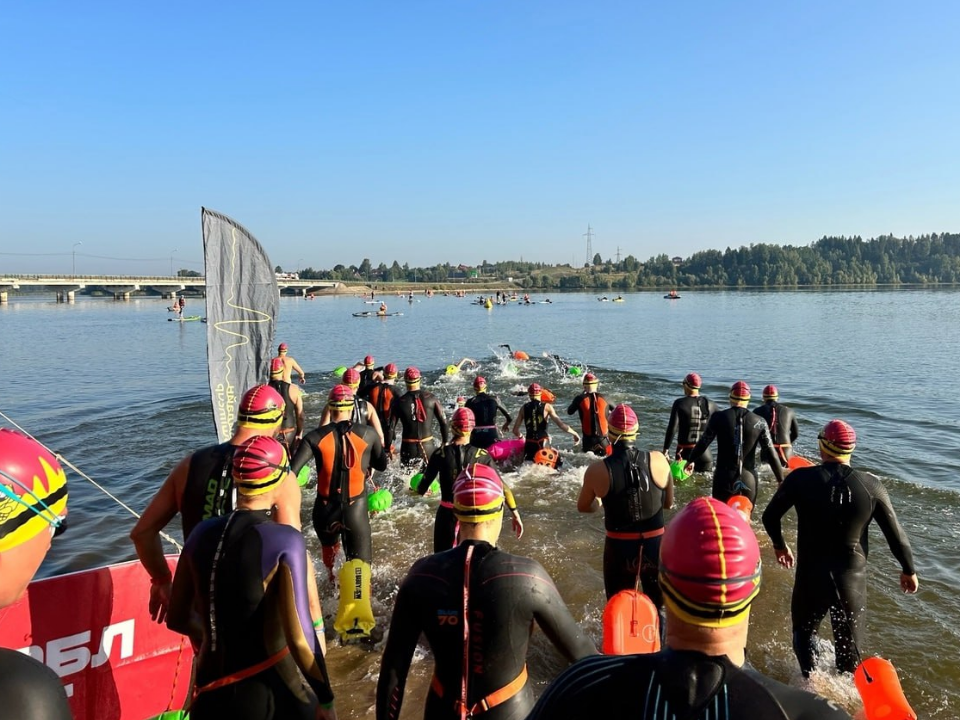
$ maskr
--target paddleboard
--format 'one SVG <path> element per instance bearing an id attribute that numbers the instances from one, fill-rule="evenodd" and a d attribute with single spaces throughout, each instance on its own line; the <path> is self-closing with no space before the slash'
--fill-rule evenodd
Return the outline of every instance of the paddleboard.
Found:
<path id="1" fill-rule="evenodd" d="M 351 314 L 355 317 L 384 317 L 397 316 L 401 316 L 404 314 L 401 312 L 393 312 L 382 314 L 380 314 L 374 311 L 365 311 L 363 312 L 356 312 Z"/>
<path id="2" fill-rule="evenodd" d="M 197 321 L 201 320 L 201 316 L 188 316 L 181 318 L 167 318 L 168 321 L 175 322 L 182 322 Z"/>

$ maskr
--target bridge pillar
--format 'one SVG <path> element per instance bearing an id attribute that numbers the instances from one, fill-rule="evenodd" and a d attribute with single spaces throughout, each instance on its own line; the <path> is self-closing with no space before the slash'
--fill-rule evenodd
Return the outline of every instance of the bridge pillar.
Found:
<path id="1" fill-rule="evenodd" d="M 118 291 L 114 293 L 114 301 L 129 301 L 131 296 L 131 291 Z"/>
<path id="2" fill-rule="evenodd" d="M 7 304 L 8 302 L 8 292 L 6 291 L 0 291 L 0 304 Z"/>

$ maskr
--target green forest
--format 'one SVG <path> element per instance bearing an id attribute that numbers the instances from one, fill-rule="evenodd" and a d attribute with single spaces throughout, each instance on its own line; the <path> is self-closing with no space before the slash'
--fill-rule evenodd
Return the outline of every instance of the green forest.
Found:
<path id="1" fill-rule="evenodd" d="M 808 246 L 777 245 L 761 243 L 735 249 L 700 251 L 687 258 L 671 257 L 664 253 L 642 262 L 630 254 L 620 261 L 604 259 L 598 254 L 582 267 L 518 261 L 484 262 L 475 267 L 445 263 L 429 267 L 410 267 L 395 260 L 389 265 L 382 262 L 376 265 L 366 258 L 357 266 L 338 265 L 328 270 L 305 269 L 300 272 L 300 278 L 373 283 L 431 283 L 512 281 L 526 288 L 561 289 L 610 289 L 625 290 L 651 288 L 785 287 L 855 285 L 923 285 L 960 283 L 960 234 L 943 233 L 903 238 L 886 235 L 867 240 L 858 237 L 824 237 Z"/>

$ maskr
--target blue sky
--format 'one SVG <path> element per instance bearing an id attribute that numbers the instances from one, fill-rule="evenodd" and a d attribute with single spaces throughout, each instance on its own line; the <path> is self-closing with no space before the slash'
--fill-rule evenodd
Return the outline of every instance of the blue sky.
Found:
<path id="1" fill-rule="evenodd" d="M 201 205 L 227 214 L 249 228 L 284 269 L 385 262 L 418 265 L 523 259 L 553 263 L 585 261 L 587 224 L 593 227 L 592 249 L 604 257 L 677 255 L 762 242 L 806 245 L 825 235 L 917 234 L 960 230 L 960 55 L 955 51 L 960 4 L 952 2 L 682 2 L 678 3 L 458 0 L 419 2 L 37 2 L 0 5 L 0 272 L 69 272 L 76 252 L 77 273 L 168 274 L 171 266 L 202 270 Z"/>

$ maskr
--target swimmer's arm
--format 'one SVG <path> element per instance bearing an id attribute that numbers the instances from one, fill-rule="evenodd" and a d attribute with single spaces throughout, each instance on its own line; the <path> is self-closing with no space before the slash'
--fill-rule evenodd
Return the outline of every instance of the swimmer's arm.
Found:
<path id="1" fill-rule="evenodd" d="M 298 530 L 302 530 L 301 512 L 302 497 L 297 478 L 292 472 L 288 472 L 287 477 L 283 480 L 277 500 L 275 518 L 277 522 L 291 526 Z"/>
<path id="2" fill-rule="evenodd" d="M 537 623 L 554 646 L 568 661 L 572 662 L 588 656 L 597 654 L 596 646 L 585 633 L 580 624 L 573 619 L 564 601 L 547 573 L 541 568 L 536 577 L 540 584 L 540 593 L 530 593 L 535 602 L 534 615 Z"/>
<path id="3" fill-rule="evenodd" d="M 416 605 L 416 601 L 405 580 L 399 591 L 392 618 L 387 642 L 382 657 L 376 695 L 376 720 L 397 720 L 400 715 L 406 681 L 415 648 L 422 630 Z"/>
<path id="4" fill-rule="evenodd" d="M 651 461 L 651 472 L 654 484 L 658 487 L 664 490 L 663 505 L 664 509 L 669 509 L 673 507 L 674 497 L 674 486 L 669 461 L 665 455 L 654 451 L 650 453 Z"/>
<path id="5" fill-rule="evenodd" d="M 716 437 L 716 433 L 712 419 L 716 416 L 711 416 L 711 421 L 709 421 L 703 434 L 691 452 L 687 457 L 687 463 L 684 469 L 689 472 L 697 459 L 704 453 Z"/>
<path id="6" fill-rule="evenodd" d="M 321 427 L 330 423 L 330 411 L 329 407 L 325 407 L 322 413 L 321 418 L 318 424 L 318 427 Z"/>
<path id="7" fill-rule="evenodd" d="M 911 545 L 906 534 L 899 523 L 886 490 L 877 478 L 871 493 L 875 501 L 873 517 L 883 534 L 892 553 L 900 564 L 903 575 L 912 576 L 916 574 Z M 877 477 L 871 474 L 867 476 L 872 480 Z"/>
<path id="8" fill-rule="evenodd" d="M 798 422 L 795 413 L 791 418 L 790 428 L 789 433 L 791 444 L 793 444 L 796 440 L 798 438 L 799 432 Z"/>
<path id="9" fill-rule="evenodd" d="M 382 472 L 386 469 L 388 462 L 388 457 L 380 438 L 373 435 L 369 445 L 370 456 L 369 457 L 370 467 L 378 471 Z"/>
<path id="10" fill-rule="evenodd" d="M 445 461 L 439 451 L 434 451 L 431 455 L 428 461 L 427 466 L 420 481 L 417 486 L 416 491 L 420 496 L 425 495 L 433 481 L 437 478 L 440 468 L 440 463 Z"/>
<path id="11" fill-rule="evenodd" d="M 514 496 L 511 489 L 503 482 L 506 508 L 510 511 L 512 517 L 511 519 L 513 528 L 517 539 L 521 539 L 524 528 L 518 507 Z"/>
<path id="12" fill-rule="evenodd" d="M 512 422 L 513 418 L 500 401 L 497 398 L 496 403 L 498 411 L 504 415 L 505 419 L 503 430 L 506 432 L 509 427 L 509 424 Z"/>
<path id="13" fill-rule="evenodd" d="M 434 398 L 434 414 L 439 424 L 441 437 L 443 443 L 446 444 L 449 436 L 448 425 L 447 421 L 440 403 Z"/>
<path id="14" fill-rule="evenodd" d="M 305 374 L 304 372 L 295 359 L 291 358 L 290 357 L 292 369 L 296 371 L 299 374 L 301 383 L 305 382 Z"/>
<path id="15" fill-rule="evenodd" d="M 310 441 L 312 433 L 308 433 L 298 445 L 296 452 L 291 460 L 291 472 L 295 475 L 306 465 L 313 456 L 313 445 Z"/>
<path id="16" fill-rule="evenodd" d="M 545 413 L 548 417 L 552 418 L 559 428 L 565 432 L 571 435 L 575 438 L 574 442 L 576 443 L 580 441 L 580 436 L 573 428 L 561 420 L 552 404 L 547 403 L 545 407 Z"/>
<path id="17" fill-rule="evenodd" d="M 195 610 L 195 599 L 197 595 L 194 579 L 194 572 L 192 564 L 192 544 L 188 541 L 184 550 L 179 558 L 171 593 L 170 602 L 166 615 L 166 623 L 168 628 L 173 631 L 189 637 L 195 650 L 202 645 L 204 633 L 204 625 L 199 615 Z"/>
<path id="18" fill-rule="evenodd" d="M 306 552 L 302 537 L 287 534 L 288 548 L 281 553 L 274 582 L 278 582 L 279 615 L 286 641 L 292 656 L 320 703 L 327 704 L 333 702 L 333 694 L 324 658 L 317 637 L 313 630 L 310 612 L 307 581 Z M 265 550 L 269 545 L 265 542 Z"/>
<path id="19" fill-rule="evenodd" d="M 379 438 L 382 447 L 385 442 L 383 429 L 378 414 L 372 404 L 368 403 L 367 406 L 367 417 L 368 423 L 376 432 Z"/>
<path id="20" fill-rule="evenodd" d="M 783 466 L 780 460 L 780 456 L 775 447 L 766 422 L 764 422 L 761 433 L 760 443 L 767 451 L 766 456 L 769 460 L 768 464 L 777 479 L 778 485 L 783 483 L 784 477 Z"/>
<path id="21" fill-rule="evenodd" d="M 295 402 L 296 412 L 296 435 L 298 439 L 302 437 L 305 425 L 305 415 L 303 405 L 303 395 L 298 392 Z"/>
<path id="22" fill-rule="evenodd" d="M 782 530 L 781 519 L 786 512 L 795 504 L 791 496 L 792 484 L 789 479 L 781 485 L 762 514 L 762 522 L 767 533 L 771 539 L 774 550 L 781 552 L 788 549 Z"/>
<path id="23" fill-rule="evenodd" d="M 520 430 L 523 420 L 523 411 L 522 407 L 518 414 L 512 430 L 514 435 L 519 438 L 522 437 Z"/>
<path id="24" fill-rule="evenodd" d="M 590 464 L 584 474 L 583 483 L 578 497 L 577 506 L 578 511 L 582 513 L 593 513 L 600 509 L 602 502 L 598 489 L 603 488 L 602 492 L 606 495 L 606 487 L 608 479 L 608 473 L 605 463 L 601 461 Z"/>
<path id="25" fill-rule="evenodd" d="M 672 444 L 673 437 L 675 432 L 678 418 L 678 414 L 674 406 L 671 411 L 665 435 L 663 446 L 663 453 L 667 454 Z"/>

